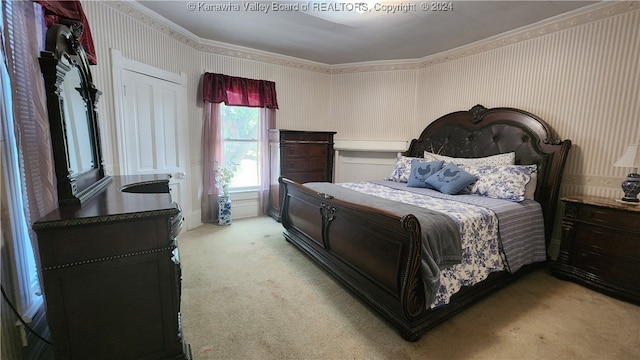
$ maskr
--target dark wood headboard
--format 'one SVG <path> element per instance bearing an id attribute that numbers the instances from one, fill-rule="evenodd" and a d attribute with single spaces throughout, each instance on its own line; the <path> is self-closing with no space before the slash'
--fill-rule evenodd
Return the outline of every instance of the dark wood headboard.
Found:
<path id="1" fill-rule="evenodd" d="M 425 151 L 453 157 L 476 158 L 510 152 L 516 152 L 516 164 L 536 164 L 538 168 L 538 178 L 535 198 L 542 206 L 545 225 L 545 237 L 549 243 L 553 230 L 560 184 L 566 159 L 571 145 L 571 140 L 560 140 L 554 137 L 553 131 L 546 122 L 534 115 L 525 111 L 513 108 L 485 108 L 480 104 L 467 111 L 458 111 L 443 116 L 428 125 L 417 139 L 412 140 L 408 150 L 403 155 L 422 158 Z"/>

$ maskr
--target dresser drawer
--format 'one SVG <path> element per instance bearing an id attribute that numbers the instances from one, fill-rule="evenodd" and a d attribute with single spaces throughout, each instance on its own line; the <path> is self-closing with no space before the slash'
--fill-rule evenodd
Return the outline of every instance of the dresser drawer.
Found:
<path id="1" fill-rule="evenodd" d="M 180 233 L 182 229 L 184 219 L 181 209 L 180 212 L 171 218 L 169 219 L 170 225 L 170 239 L 175 239 Z M 179 209 L 179 206 L 176 202 L 176 205 Z"/>
<path id="2" fill-rule="evenodd" d="M 118 256 L 142 253 L 150 249 L 161 248 L 168 245 L 172 240 L 168 237 L 167 218 L 145 218 L 135 222 L 127 221 L 108 223 L 96 222 L 82 226 L 58 227 L 41 231 L 38 233 L 40 252 L 40 260 L 42 269 L 55 268 L 72 264 L 78 265 L 92 263 L 99 259 L 103 261 Z M 100 236 L 95 235 L 98 231 Z M 148 235 L 153 234 L 157 236 Z"/>
<path id="3" fill-rule="evenodd" d="M 283 162 L 284 169 L 287 169 L 282 173 L 289 174 L 293 172 L 308 171 L 324 172 L 327 168 L 327 163 L 326 159 L 320 159 L 298 158 L 293 158 L 287 159 Z"/>
<path id="4" fill-rule="evenodd" d="M 293 131 L 281 131 L 279 134 L 279 140 L 283 142 L 316 142 L 333 143 L 333 132 L 315 132 Z"/>
<path id="5" fill-rule="evenodd" d="M 287 144 L 282 147 L 284 157 L 285 161 L 293 158 L 318 159 L 326 159 L 329 151 L 329 147 L 325 144 Z"/>

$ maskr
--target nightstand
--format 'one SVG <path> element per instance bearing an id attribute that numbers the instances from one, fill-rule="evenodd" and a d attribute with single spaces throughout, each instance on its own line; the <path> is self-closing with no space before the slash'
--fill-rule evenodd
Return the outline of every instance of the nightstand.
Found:
<path id="1" fill-rule="evenodd" d="M 565 203 L 565 211 L 562 220 L 562 236 L 560 250 L 557 260 L 552 263 L 552 273 L 559 278 L 574 281 L 595 290 L 620 299 L 640 304 L 640 205 L 625 204 L 610 198 L 586 196 L 573 196 L 560 199 Z"/>

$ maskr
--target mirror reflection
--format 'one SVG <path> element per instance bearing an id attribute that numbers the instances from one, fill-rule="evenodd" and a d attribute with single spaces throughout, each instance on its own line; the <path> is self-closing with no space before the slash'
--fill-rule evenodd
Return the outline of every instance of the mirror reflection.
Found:
<path id="1" fill-rule="evenodd" d="M 71 70 L 67 73 L 61 86 L 61 99 L 64 116 L 64 129 L 67 145 L 67 153 L 69 169 L 69 174 L 73 176 L 85 172 L 94 168 L 94 156 L 92 142 L 93 137 L 91 133 L 89 121 L 89 111 L 84 93 L 85 89 L 80 72 L 77 66 L 72 66 Z"/>

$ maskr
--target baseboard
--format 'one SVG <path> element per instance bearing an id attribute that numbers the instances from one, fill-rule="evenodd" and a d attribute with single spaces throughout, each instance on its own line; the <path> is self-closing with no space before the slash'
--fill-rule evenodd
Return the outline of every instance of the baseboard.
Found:
<path id="1" fill-rule="evenodd" d="M 185 214 L 185 218 L 186 230 L 191 230 L 196 228 L 202 225 L 203 224 L 201 220 L 202 216 L 201 217 L 202 211 L 200 210 L 196 210 L 194 211 L 193 211 L 189 214 Z"/>
<path id="2" fill-rule="evenodd" d="M 232 219 L 239 219 L 260 216 L 262 213 L 260 207 L 260 203 L 256 191 L 246 192 L 232 193 L 231 196 L 232 205 L 231 207 Z M 199 208 L 198 210 L 194 210 L 189 214 L 185 214 L 185 218 L 186 230 L 192 230 L 202 225 L 202 212 Z"/>
<path id="3" fill-rule="evenodd" d="M 550 240 L 547 252 L 549 256 L 552 260 L 554 260 L 558 257 L 561 241 L 561 239 L 552 237 Z"/>
<path id="4" fill-rule="evenodd" d="M 51 345 L 45 342 L 34 334 L 28 331 L 26 331 L 27 346 L 23 348 L 23 358 L 28 360 L 35 359 L 41 360 L 46 359 L 53 359 L 53 350 Z M 51 337 L 46 319 L 46 313 L 43 305 L 36 313 L 29 325 L 32 330 L 37 334 L 50 342 Z"/>

